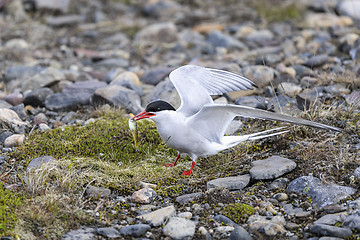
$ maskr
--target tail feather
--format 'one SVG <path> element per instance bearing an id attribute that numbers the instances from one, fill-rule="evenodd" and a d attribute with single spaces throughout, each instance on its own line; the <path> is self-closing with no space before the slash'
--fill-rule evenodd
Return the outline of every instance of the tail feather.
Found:
<path id="1" fill-rule="evenodd" d="M 256 140 L 269 137 L 279 135 L 287 132 L 290 130 L 280 131 L 279 130 L 286 128 L 284 127 L 280 127 L 278 128 L 272 129 L 264 131 L 251 134 L 244 135 L 240 136 L 224 136 L 222 140 L 223 146 L 226 146 L 222 150 L 230 148 L 237 145 L 242 142 L 245 141 L 249 141 Z"/>

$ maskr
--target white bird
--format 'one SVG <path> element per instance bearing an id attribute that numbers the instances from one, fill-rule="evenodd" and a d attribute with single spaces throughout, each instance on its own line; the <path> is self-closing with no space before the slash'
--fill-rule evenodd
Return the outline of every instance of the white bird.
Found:
<path id="1" fill-rule="evenodd" d="M 231 72 L 198 66 L 190 65 L 186 65 L 176 69 L 170 73 L 169 77 L 179 94 L 181 99 L 181 105 L 177 110 L 168 102 L 160 100 L 154 101 L 148 104 L 145 110 L 133 117 L 133 121 L 148 118 L 152 119 L 155 123 L 159 134 L 162 140 L 170 147 L 178 151 L 178 155 L 173 163 L 169 164 L 165 164 L 165 166 L 175 166 L 177 161 L 181 155 L 188 155 L 192 160 L 192 165 L 189 171 L 184 171 L 181 175 L 190 175 L 198 157 L 204 157 L 214 155 L 221 151 L 235 146 L 243 141 L 260 139 L 284 133 L 283 128 L 278 128 L 246 135 L 238 136 L 224 136 L 226 130 L 231 121 L 237 116 L 286 122 L 310 126 L 328 130 L 339 131 L 343 131 L 341 129 L 323 124 L 267 111 L 244 106 L 225 104 L 215 104 L 210 95 L 220 95 L 224 93 L 232 91 L 247 90 L 257 87 L 255 83 L 244 77 Z"/>

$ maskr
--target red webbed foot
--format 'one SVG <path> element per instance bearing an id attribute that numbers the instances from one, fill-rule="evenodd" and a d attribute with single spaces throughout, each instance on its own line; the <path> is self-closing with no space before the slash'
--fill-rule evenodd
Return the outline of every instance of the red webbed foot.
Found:
<path id="1" fill-rule="evenodd" d="M 195 164 L 195 163 L 193 160 L 191 168 L 189 169 L 191 170 L 186 171 L 182 171 L 184 172 L 180 175 L 183 175 L 190 176 L 192 172 L 193 168 Z"/>
<path id="2" fill-rule="evenodd" d="M 177 162 L 180 157 L 180 154 L 178 154 L 178 155 L 173 163 L 164 163 L 164 166 L 167 167 L 172 167 L 176 166 Z"/>

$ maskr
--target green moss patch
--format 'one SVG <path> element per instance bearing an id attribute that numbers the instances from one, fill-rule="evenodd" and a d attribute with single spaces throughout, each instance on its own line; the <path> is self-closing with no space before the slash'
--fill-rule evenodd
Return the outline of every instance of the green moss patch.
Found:
<path id="1" fill-rule="evenodd" d="M 0 183 L 0 236 L 4 236 L 10 231 L 11 231 L 15 224 L 17 220 L 17 217 L 16 212 L 21 205 L 23 204 L 23 197 L 20 196 L 4 188 L 4 184 Z"/>
<path id="2" fill-rule="evenodd" d="M 275 0 L 262 0 L 260 1 L 256 1 L 252 2 L 253 6 L 260 16 L 268 21 L 271 22 L 281 21 L 294 20 L 301 18 L 304 14 L 304 8 L 295 2 L 287 2 Z"/>
<path id="3" fill-rule="evenodd" d="M 69 126 L 44 132 L 36 131 L 30 135 L 28 140 L 23 145 L 19 147 L 15 154 L 16 158 L 22 160 L 29 160 L 33 158 L 45 155 L 50 155 L 58 159 L 66 158 L 89 157 L 107 161 L 111 161 L 118 162 L 122 164 L 141 160 L 146 155 L 152 154 L 157 151 L 171 153 L 175 153 L 163 144 L 157 132 L 155 125 L 150 121 L 143 121 L 139 122 L 139 148 L 137 151 L 134 146 L 132 136 L 128 128 L 128 119 L 114 115 L 110 115 L 99 119 L 95 122 L 84 126 Z"/>
<path id="4" fill-rule="evenodd" d="M 245 223 L 249 217 L 255 213 L 255 210 L 249 205 L 241 203 L 233 203 L 225 206 L 222 210 L 222 214 L 227 217 L 234 221 L 234 222 L 239 224 L 241 223 Z"/>

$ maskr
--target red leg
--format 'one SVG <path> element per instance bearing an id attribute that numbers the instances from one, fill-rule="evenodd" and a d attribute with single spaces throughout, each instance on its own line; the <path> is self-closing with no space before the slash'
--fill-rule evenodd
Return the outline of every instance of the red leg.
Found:
<path id="1" fill-rule="evenodd" d="M 171 167 L 176 166 L 177 162 L 180 157 L 180 152 L 173 163 L 165 163 L 163 164 L 167 167 Z"/>
<path id="2" fill-rule="evenodd" d="M 185 175 L 189 176 L 190 175 L 195 164 L 195 160 L 194 162 L 193 160 L 191 168 L 189 169 L 191 170 L 186 171 L 182 171 L 184 172 L 180 175 Z"/>

